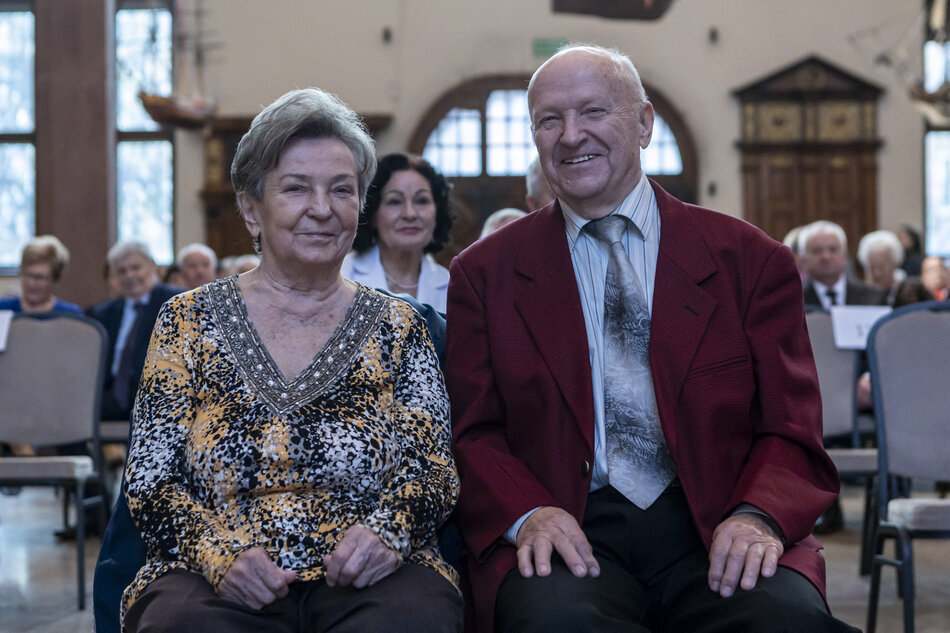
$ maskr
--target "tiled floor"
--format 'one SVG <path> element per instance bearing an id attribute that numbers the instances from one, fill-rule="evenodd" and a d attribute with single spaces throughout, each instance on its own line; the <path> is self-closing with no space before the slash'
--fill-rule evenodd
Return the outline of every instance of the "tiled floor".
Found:
<path id="1" fill-rule="evenodd" d="M 0 495 L 0 633 L 84 633 L 92 631 L 91 593 L 93 568 L 99 543 L 94 537 L 87 540 L 87 611 L 76 610 L 75 555 L 72 545 L 58 543 L 51 533 L 60 525 L 60 501 L 47 489 L 26 490 L 16 497 Z M 828 598 L 834 613 L 842 619 L 862 629 L 865 625 L 869 580 L 857 575 L 859 544 L 858 526 L 861 514 L 861 489 L 847 486 L 844 496 L 847 531 L 823 538 L 828 567 Z M 950 541 L 920 541 L 915 547 L 917 594 L 917 633 L 950 633 Z M 902 631 L 901 604 L 896 595 L 893 570 L 885 570 L 878 630 L 882 633 L 898 633 Z"/>

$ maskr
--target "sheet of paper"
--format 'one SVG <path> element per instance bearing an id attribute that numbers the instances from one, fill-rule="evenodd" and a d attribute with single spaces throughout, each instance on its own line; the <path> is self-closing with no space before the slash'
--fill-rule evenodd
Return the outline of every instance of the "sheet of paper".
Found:
<path id="1" fill-rule="evenodd" d="M 866 349 L 868 335 L 873 325 L 878 319 L 892 311 L 892 307 L 886 306 L 831 306 L 831 314 L 833 331 L 836 347 L 843 349 Z"/>
<path id="2" fill-rule="evenodd" d="M 0 310 L 0 352 L 5 350 L 11 322 L 13 318 L 14 312 L 10 310 Z"/>

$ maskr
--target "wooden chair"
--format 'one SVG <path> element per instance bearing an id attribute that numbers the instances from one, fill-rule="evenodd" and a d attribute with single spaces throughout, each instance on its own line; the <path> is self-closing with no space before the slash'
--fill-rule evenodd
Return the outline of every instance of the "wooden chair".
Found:
<path id="1" fill-rule="evenodd" d="M 64 455 L 0 458 L 0 486 L 62 486 L 76 501 L 76 532 L 78 609 L 85 608 L 85 541 L 84 508 L 98 502 L 102 526 L 105 521 L 106 500 L 102 497 L 85 498 L 84 493 L 89 482 L 98 482 L 101 496 L 107 494 L 100 477 L 98 425 L 99 399 L 103 382 L 107 334 L 99 323 L 83 316 L 46 314 L 41 316 L 18 315 L 11 323 L 6 350 L 0 354 L 0 441 L 41 446 L 86 443 L 90 448 L 90 455 Z"/>
<path id="2" fill-rule="evenodd" d="M 868 349 L 878 435 L 879 456 L 878 519 L 874 541 L 874 553 L 868 610 L 867 633 L 875 633 L 882 566 L 887 565 L 897 568 L 898 590 L 903 600 L 904 632 L 914 632 L 914 581 L 912 540 L 918 538 L 950 538 L 950 500 L 909 495 L 913 479 L 930 481 L 950 479 L 950 381 L 947 369 L 950 365 L 950 303 L 934 301 L 910 305 L 896 310 L 876 323 L 869 335 Z M 895 539 L 895 557 L 883 556 L 884 541 Z"/>

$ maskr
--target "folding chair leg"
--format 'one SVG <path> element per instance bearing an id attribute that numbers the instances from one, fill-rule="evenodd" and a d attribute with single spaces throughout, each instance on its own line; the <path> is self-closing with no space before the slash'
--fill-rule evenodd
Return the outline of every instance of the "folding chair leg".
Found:
<path id="1" fill-rule="evenodd" d="M 76 528 L 77 572 L 78 594 L 78 610 L 84 610 L 85 604 L 85 559 L 84 555 L 85 541 L 85 515 L 82 503 L 85 485 L 83 480 L 78 480 L 76 488 L 77 507 Z"/>
<path id="2" fill-rule="evenodd" d="M 883 563 L 875 559 L 872 563 L 867 620 L 866 633 L 875 633 L 880 589 L 880 585 Z M 874 545 L 876 550 L 881 550 L 883 546 L 881 542 L 884 537 L 880 535 L 876 536 Z"/>
<path id="3" fill-rule="evenodd" d="M 914 633 L 914 602 L 915 595 L 912 541 L 905 529 L 899 528 L 895 545 L 900 551 L 901 563 L 898 569 L 898 575 L 900 580 L 899 589 L 903 588 L 903 606 L 904 628 L 905 633 Z"/>
<path id="4" fill-rule="evenodd" d="M 860 551 L 859 575 L 866 576 L 871 572 L 874 555 L 873 545 L 875 537 L 877 510 L 876 477 L 868 476 L 865 486 L 865 498 Z"/>

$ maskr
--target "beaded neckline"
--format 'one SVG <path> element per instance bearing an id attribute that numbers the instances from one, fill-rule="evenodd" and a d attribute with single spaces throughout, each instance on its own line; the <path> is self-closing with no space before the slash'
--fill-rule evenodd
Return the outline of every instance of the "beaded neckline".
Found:
<path id="1" fill-rule="evenodd" d="M 217 281 L 208 286 L 211 302 L 226 342 L 244 379 L 255 388 L 263 400 L 278 413 L 284 414 L 315 398 L 348 368 L 363 348 L 366 340 L 378 323 L 385 304 L 384 297 L 359 284 L 354 299 L 340 323 L 325 345 L 299 374 L 289 381 L 282 375 L 249 318 L 246 306 L 235 275 Z"/>

